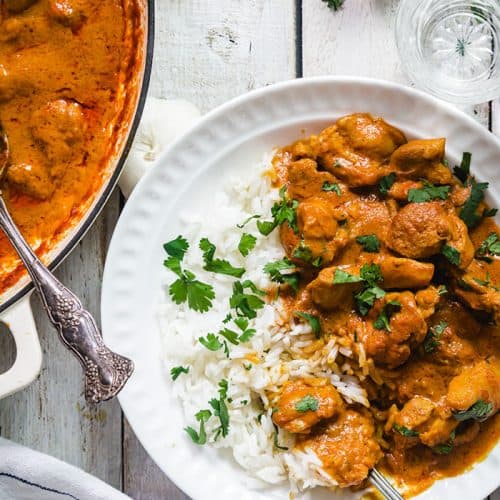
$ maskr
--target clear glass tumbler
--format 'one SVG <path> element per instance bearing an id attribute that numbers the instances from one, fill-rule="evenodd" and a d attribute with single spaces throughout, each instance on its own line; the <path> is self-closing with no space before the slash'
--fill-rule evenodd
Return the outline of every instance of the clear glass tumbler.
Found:
<path id="1" fill-rule="evenodd" d="M 396 41 L 403 69 L 417 86 L 443 99 L 460 104 L 474 104 L 500 97 L 500 0 L 401 0 L 396 17 Z"/>

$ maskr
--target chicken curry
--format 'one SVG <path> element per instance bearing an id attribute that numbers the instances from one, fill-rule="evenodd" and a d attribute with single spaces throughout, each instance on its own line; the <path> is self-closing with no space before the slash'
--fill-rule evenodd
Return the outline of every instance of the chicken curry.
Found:
<path id="1" fill-rule="evenodd" d="M 301 311 L 303 317 L 316 321 L 317 342 L 304 356 L 324 347 L 332 335 L 342 340 L 343 345 L 357 354 L 358 363 L 350 366 L 368 395 L 369 407 L 347 403 L 327 378 L 300 378 L 288 381 L 274 398 L 274 424 L 296 435 L 299 449 L 311 448 L 321 460 L 326 471 L 342 487 L 361 486 L 374 466 L 391 476 L 410 496 L 430 486 L 436 479 L 459 474 L 487 455 L 500 436 L 500 332 L 500 238 L 492 216 L 496 213 L 483 202 L 487 183 L 477 183 L 469 171 L 471 156 L 467 152 L 452 174 L 445 158 L 445 138 L 408 140 L 400 130 L 366 113 L 345 116 L 319 134 L 280 149 L 273 161 L 275 181 L 289 210 L 280 222 L 280 238 L 289 260 L 295 267 L 298 283 L 280 292 L 290 311 Z"/>
<path id="2" fill-rule="evenodd" d="M 69 227 L 78 221 L 107 177 L 109 159 L 120 148 L 120 133 L 127 128 L 136 99 L 136 75 L 143 56 L 139 51 L 143 34 L 140 7 L 131 0 L 0 0 L 0 125 L 8 137 L 10 148 L 9 164 L 1 179 L 2 194 L 13 217 L 27 241 L 41 256 L 51 249 Z M 4 235 L 0 233 L 0 293 L 16 282 L 22 271 L 22 266 Z"/>

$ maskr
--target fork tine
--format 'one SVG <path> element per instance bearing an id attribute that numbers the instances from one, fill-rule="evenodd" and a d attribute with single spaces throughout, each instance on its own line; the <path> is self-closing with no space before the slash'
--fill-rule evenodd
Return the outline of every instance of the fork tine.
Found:
<path id="1" fill-rule="evenodd" d="M 404 500 L 403 496 L 396 490 L 384 476 L 375 468 L 370 471 L 369 477 L 374 486 L 378 489 L 387 500 Z"/>

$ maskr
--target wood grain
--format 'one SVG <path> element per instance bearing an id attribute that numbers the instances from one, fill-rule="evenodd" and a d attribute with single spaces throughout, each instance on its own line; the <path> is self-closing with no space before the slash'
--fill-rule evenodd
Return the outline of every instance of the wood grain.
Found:
<path id="1" fill-rule="evenodd" d="M 86 405 L 83 396 L 82 370 L 76 359 L 64 348 L 47 319 L 39 301 L 34 296 L 32 304 L 44 355 L 43 367 L 39 378 L 28 388 L 0 402 L 0 432 L 2 436 L 54 456 L 82 468 L 116 487 L 121 488 L 121 412 L 117 401 L 105 403 L 97 408 Z M 56 274 L 60 280 L 77 294 L 95 317 L 99 320 L 100 288 L 107 245 L 119 213 L 119 194 L 115 192 L 106 208 L 84 239 L 58 269 Z"/>

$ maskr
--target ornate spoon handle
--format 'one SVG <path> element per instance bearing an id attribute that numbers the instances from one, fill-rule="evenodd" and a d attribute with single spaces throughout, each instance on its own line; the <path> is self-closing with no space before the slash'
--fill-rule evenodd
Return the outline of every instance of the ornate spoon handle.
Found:
<path id="1" fill-rule="evenodd" d="M 88 402 L 95 403 L 107 400 L 115 396 L 122 388 L 132 373 L 133 369 L 133 362 L 127 358 L 115 353 L 105 346 L 100 332 L 92 315 L 84 309 L 79 299 L 68 289 L 57 280 L 54 276 L 41 262 L 23 238 L 13 221 L 7 209 L 3 199 L 0 194 L 0 226 L 7 235 L 23 262 L 31 277 L 35 287 L 41 296 L 43 304 L 53 325 L 57 329 L 61 339 L 68 349 L 74 353 L 84 368 L 85 376 L 85 397 Z"/>

